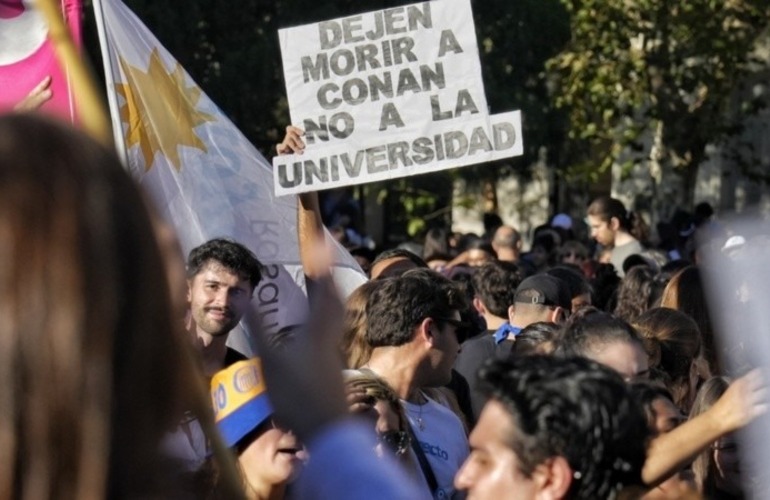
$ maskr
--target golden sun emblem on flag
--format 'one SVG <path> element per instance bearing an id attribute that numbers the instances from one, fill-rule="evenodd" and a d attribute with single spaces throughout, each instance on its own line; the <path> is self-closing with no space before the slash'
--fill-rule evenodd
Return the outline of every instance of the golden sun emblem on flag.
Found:
<path id="1" fill-rule="evenodd" d="M 177 63 L 172 73 L 167 71 L 158 51 L 154 49 L 150 57 L 148 68 L 146 72 L 127 63 L 124 59 L 120 57 L 120 64 L 127 83 L 115 85 L 117 91 L 126 101 L 120 109 L 121 120 L 129 126 L 126 132 L 126 148 L 139 144 L 145 163 L 145 171 L 150 171 L 156 153 L 161 152 L 178 172 L 181 168 L 179 146 L 188 146 L 207 152 L 206 144 L 199 138 L 194 129 L 203 123 L 215 121 L 215 116 L 196 110 L 202 91 L 198 86 L 187 87 L 186 77 L 183 68 Z"/>

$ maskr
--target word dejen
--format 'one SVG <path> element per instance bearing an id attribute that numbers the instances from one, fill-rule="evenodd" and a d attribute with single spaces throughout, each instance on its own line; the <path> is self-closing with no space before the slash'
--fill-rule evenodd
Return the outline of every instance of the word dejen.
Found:
<path id="1" fill-rule="evenodd" d="M 342 19 L 323 22 L 318 24 L 320 42 L 322 50 L 332 49 L 343 43 L 349 44 L 362 42 L 368 40 L 376 40 L 388 35 L 399 34 L 417 30 L 421 26 L 425 28 L 432 28 L 432 21 L 429 1 L 418 5 L 413 5 L 388 9 L 373 13 L 371 19 L 374 25 L 367 32 L 363 26 L 363 15 L 357 15 Z"/>
<path id="2" fill-rule="evenodd" d="M 356 179 L 364 170 L 366 174 L 374 174 L 396 169 L 427 165 L 436 162 L 459 160 L 479 154 L 511 149 L 515 146 L 517 138 L 515 128 L 511 123 L 501 122 L 492 125 L 490 131 L 482 127 L 475 127 L 469 134 L 464 131 L 450 131 L 430 137 L 419 137 L 410 142 L 400 141 L 356 151 L 352 153 L 341 153 L 314 160 L 295 161 L 289 164 L 279 162 L 276 167 L 279 183 L 284 188 L 292 188 L 304 182 L 305 185 L 321 184 L 320 189 L 327 187 L 322 185 L 342 179 Z"/>

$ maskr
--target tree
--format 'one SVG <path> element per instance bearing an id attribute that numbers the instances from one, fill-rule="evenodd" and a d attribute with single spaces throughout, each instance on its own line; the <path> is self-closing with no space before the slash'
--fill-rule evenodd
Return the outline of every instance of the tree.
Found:
<path id="1" fill-rule="evenodd" d="M 500 178 L 514 173 L 526 176 L 532 164 L 542 156 L 541 151 L 547 151 L 547 161 L 558 168 L 561 163 L 560 153 L 564 137 L 564 120 L 561 112 L 555 108 L 548 89 L 546 62 L 557 54 L 569 40 L 569 16 L 560 0 L 522 0 L 513 4 L 508 0 L 474 1 L 474 16 L 486 97 L 491 112 L 496 113 L 521 109 L 523 118 L 524 154 L 520 157 L 456 170 L 456 176 L 494 196 L 494 186 Z M 496 210 L 497 200 L 492 198 L 485 209 Z"/>
<path id="2" fill-rule="evenodd" d="M 744 117 L 757 111 L 764 103 L 753 95 L 736 107 L 730 101 L 742 97 L 738 87 L 754 73 L 767 68 L 767 61 L 761 61 L 753 55 L 758 39 L 770 26 L 770 4 L 765 0 L 692 0 L 685 2 L 670 0 L 562 0 L 571 15 L 572 39 L 563 51 L 547 63 L 554 82 L 556 104 L 567 111 L 569 120 L 567 154 L 572 160 L 572 173 L 585 177 L 606 171 L 612 164 L 622 163 L 626 168 L 640 164 L 649 166 L 654 188 L 653 203 L 671 203 L 671 196 L 678 196 L 683 206 L 691 206 L 698 167 L 706 157 L 706 145 L 724 140 L 737 132 Z"/>

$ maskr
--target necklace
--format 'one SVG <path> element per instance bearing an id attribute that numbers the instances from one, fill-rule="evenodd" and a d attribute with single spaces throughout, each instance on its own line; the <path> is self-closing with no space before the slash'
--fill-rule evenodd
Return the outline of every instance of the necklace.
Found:
<path id="1" fill-rule="evenodd" d="M 424 432 L 425 428 L 424 422 L 422 418 L 422 405 L 419 405 L 419 413 L 416 419 L 417 424 L 420 430 Z"/>
<path id="2" fill-rule="evenodd" d="M 420 392 L 420 401 L 425 399 L 424 403 L 416 403 L 418 407 L 418 414 L 415 420 L 420 431 L 425 431 L 425 424 L 422 415 L 423 406 L 427 403 L 427 399 Z"/>

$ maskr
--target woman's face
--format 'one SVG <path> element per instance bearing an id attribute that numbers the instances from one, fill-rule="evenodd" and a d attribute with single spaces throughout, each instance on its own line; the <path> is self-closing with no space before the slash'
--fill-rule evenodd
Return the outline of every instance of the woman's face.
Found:
<path id="1" fill-rule="evenodd" d="M 561 263 L 574 265 L 581 266 L 585 261 L 588 257 L 582 251 L 574 249 L 576 250 L 569 250 L 561 252 Z"/>
<path id="2" fill-rule="evenodd" d="M 261 425 L 256 437 L 242 452 L 238 459 L 247 481 L 251 484 L 256 485 L 266 484 L 275 485 L 284 484 L 294 479 L 300 471 L 302 463 L 307 460 L 307 454 L 303 446 L 294 434 L 279 428 L 273 424 L 270 418 Z"/>
<path id="3" fill-rule="evenodd" d="M 609 221 L 603 220 L 598 216 L 592 215 L 588 215 L 588 222 L 591 232 L 591 237 L 595 239 L 599 244 L 605 247 L 610 247 L 614 245 L 616 231 L 612 227 L 612 219 Z"/>
<path id="4" fill-rule="evenodd" d="M 735 434 L 731 434 L 722 438 L 714 444 L 712 451 L 715 467 L 717 473 L 716 478 L 716 486 L 720 490 L 730 494 L 737 494 L 741 492 L 741 474 L 740 459 Z"/>
<path id="5" fill-rule="evenodd" d="M 684 418 L 681 412 L 670 399 L 661 396 L 652 401 L 652 406 L 655 417 L 655 431 L 656 435 L 664 434 L 670 432 L 681 424 Z"/>
<path id="6" fill-rule="evenodd" d="M 476 248 L 468 250 L 467 259 L 468 266 L 475 267 L 481 266 L 490 261 L 495 260 L 493 256 L 484 250 Z"/>

